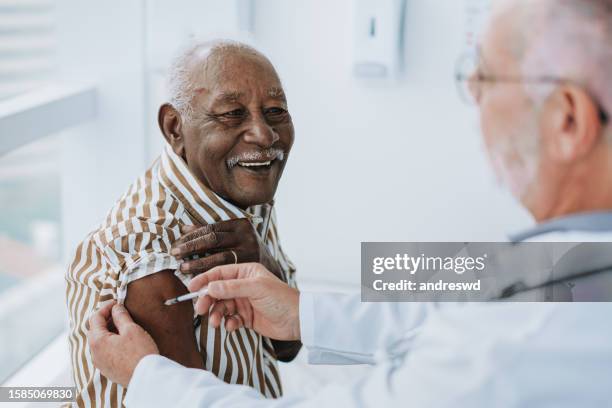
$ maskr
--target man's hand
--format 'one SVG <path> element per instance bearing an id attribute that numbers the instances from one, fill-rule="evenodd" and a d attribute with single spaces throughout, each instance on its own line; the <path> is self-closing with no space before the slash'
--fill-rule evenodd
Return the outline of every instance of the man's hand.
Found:
<path id="1" fill-rule="evenodd" d="M 106 303 L 90 317 L 89 324 L 88 340 L 93 363 L 101 372 L 105 376 L 116 383 L 127 386 L 137 365 L 144 356 L 151 354 L 160 354 L 157 346 L 149 334 L 134 322 L 128 312 L 123 306 L 111 301 Z M 116 328 L 117 333 L 110 331 L 108 326 Z"/>
<path id="2" fill-rule="evenodd" d="M 180 269 L 182 273 L 196 274 L 203 273 L 217 266 L 229 264 L 252 262 L 257 262 L 262 264 L 282 280 L 282 271 L 278 263 L 271 255 L 266 246 L 259 237 L 255 229 L 247 218 L 242 218 L 206 225 L 202 227 L 188 226 L 182 227 L 183 236 L 172 244 L 171 255 L 179 259 L 185 259 Z M 193 255 L 200 255 L 198 260 L 185 260 Z"/>
<path id="3" fill-rule="evenodd" d="M 299 309 L 299 291 L 290 287 L 278 279 L 260 263 L 243 264 L 219 266 L 194 278 L 189 285 L 189 290 L 193 292 L 197 291 L 203 287 L 208 286 L 208 295 L 199 298 L 195 307 L 196 314 L 208 314 L 212 306 L 227 301 L 224 313 L 226 317 L 232 316 L 231 320 L 236 327 L 244 326 L 250 328 L 267 337 L 278 340 L 300 340 Z M 212 319 L 211 315 L 210 323 L 214 325 L 219 325 L 220 319 Z"/>

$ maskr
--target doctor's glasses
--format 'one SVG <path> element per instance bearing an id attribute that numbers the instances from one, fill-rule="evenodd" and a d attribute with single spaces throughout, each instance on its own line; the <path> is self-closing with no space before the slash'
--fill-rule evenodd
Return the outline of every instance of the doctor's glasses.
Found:
<path id="1" fill-rule="evenodd" d="M 582 85 L 571 79 L 550 76 L 536 76 L 532 77 L 520 76 L 489 75 L 482 72 L 482 68 L 485 64 L 479 51 L 471 53 L 467 53 L 460 57 L 456 65 L 455 74 L 455 79 L 458 91 L 462 100 L 471 105 L 477 105 L 482 95 L 483 86 L 487 84 L 503 83 L 508 84 L 531 84 L 538 85 L 571 83 L 582 87 Z M 593 98 L 599 109 L 599 116 L 602 124 L 607 125 L 610 118 L 608 114 L 604 108 Z"/>

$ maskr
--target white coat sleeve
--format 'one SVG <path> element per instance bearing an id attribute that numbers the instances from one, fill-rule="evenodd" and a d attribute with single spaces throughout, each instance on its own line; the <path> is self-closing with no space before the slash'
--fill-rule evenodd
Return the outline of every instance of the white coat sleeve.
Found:
<path id="1" fill-rule="evenodd" d="M 430 303 L 362 303 L 359 295 L 345 295 L 301 292 L 300 297 L 300 317 L 301 339 L 308 353 L 308 362 L 312 364 L 373 364 L 382 357 L 387 358 L 387 350 L 406 351 L 405 348 L 418 333 L 419 329 L 434 305 Z M 403 344 L 398 350 L 398 343 Z"/>
<path id="2" fill-rule="evenodd" d="M 589 304 L 563 304 L 499 303 L 440 309 L 429 316 L 409 354 L 387 360 L 382 360 L 362 377 L 348 384 L 329 383 L 306 396 L 288 396 L 276 399 L 266 399 L 257 391 L 246 386 L 226 384 L 207 371 L 186 368 L 164 357 L 148 355 L 138 364 L 128 388 L 125 403 L 128 408 L 182 407 L 186 408 L 209 407 L 289 408 L 302 407 L 430 407 L 439 408 L 464 407 L 509 407 L 538 405 L 557 408 L 609 406 L 609 386 L 612 375 L 612 357 L 609 325 L 600 324 L 610 316 L 612 306 Z"/>
<path id="3" fill-rule="evenodd" d="M 225 383 L 209 372 L 199 369 L 187 368 L 173 361 L 158 355 L 150 355 L 142 359 L 135 370 L 124 401 L 126 408 L 225 408 L 238 407 L 261 408 L 285 408 L 308 407 L 329 408 L 341 406 L 347 407 L 382 406 L 377 404 L 382 401 L 389 406 L 400 406 L 405 395 L 398 396 L 393 391 L 393 385 L 389 383 L 389 377 L 394 375 L 392 367 L 385 365 L 375 369 L 371 375 L 351 384 L 342 385 L 330 384 L 324 387 L 313 396 L 287 396 L 276 399 L 267 399 L 256 390 L 248 386 Z"/>
<path id="4" fill-rule="evenodd" d="M 322 388 L 312 396 L 296 395 L 287 396 L 276 399 L 267 399 L 256 390 L 248 386 L 225 383 L 209 372 L 199 369 L 187 368 L 173 361 L 158 355 L 150 355 L 141 360 L 135 371 L 129 386 L 124 402 L 127 408 L 225 408 L 238 407 L 261 408 L 287 408 L 308 407 L 329 408 L 341 406 L 348 408 L 357 407 L 404 406 L 406 402 L 415 398 L 427 402 L 425 406 L 437 406 L 439 384 L 419 381 L 412 383 L 405 378 L 406 370 L 398 370 L 390 364 L 377 365 L 368 376 L 349 384 L 330 384 Z M 457 405 L 446 396 L 439 402 L 445 402 L 441 406 L 449 408 Z"/>
<path id="5" fill-rule="evenodd" d="M 433 306 L 425 303 L 361 303 L 359 296 L 301 293 L 299 311 L 302 341 L 307 350 L 309 362 L 323 364 L 372 364 L 393 358 L 395 353 L 402 354 L 410 343 Z M 162 356 L 147 356 L 139 363 L 130 382 L 125 401 L 127 408 L 173 406 L 177 407 L 278 406 L 299 406 L 313 401 L 299 397 L 288 397 L 276 400 L 267 400 L 250 386 L 230 385 L 220 380 L 212 374 L 203 370 L 186 368 Z M 338 397 L 359 405 L 359 384 L 353 388 L 331 385 L 325 388 L 325 393 L 317 396 L 317 400 L 325 395 Z M 380 378 L 374 377 L 368 382 L 383 386 L 389 374 L 383 367 Z"/>

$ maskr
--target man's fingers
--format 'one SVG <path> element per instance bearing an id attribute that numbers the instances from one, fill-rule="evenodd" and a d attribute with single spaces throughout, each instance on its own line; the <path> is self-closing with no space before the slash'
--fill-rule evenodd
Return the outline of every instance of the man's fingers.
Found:
<path id="1" fill-rule="evenodd" d="M 184 273 L 193 274 L 199 274 L 207 271 L 217 266 L 229 264 L 233 264 L 235 261 L 235 257 L 231 251 L 226 251 L 217 253 L 195 260 L 183 262 L 180 267 L 180 271 Z"/>
<path id="2" fill-rule="evenodd" d="M 202 226 L 190 226 L 184 225 L 180 227 L 182 235 L 180 238 L 173 243 L 172 248 L 178 247 L 178 246 L 187 242 L 195 240 L 212 232 L 232 232 L 245 227 L 251 223 L 246 219 L 234 219 L 232 220 L 221 221 L 214 224 L 209 224 Z"/>
<path id="3" fill-rule="evenodd" d="M 120 334 L 124 333 L 130 326 L 134 324 L 134 322 L 126 308 L 122 304 L 117 304 L 112 307 L 112 316 L 115 326 Z"/>
<path id="4" fill-rule="evenodd" d="M 184 236 L 189 234 L 201 228 L 195 225 L 182 225 L 181 227 L 180 225 L 180 230 L 183 235 Z"/>
<path id="5" fill-rule="evenodd" d="M 234 247 L 237 243 L 236 234 L 228 232 L 221 232 L 213 231 L 194 239 L 174 246 L 171 250 L 171 255 L 180 259 L 197 254 L 202 254 L 221 248 L 229 248 Z"/>
<path id="6" fill-rule="evenodd" d="M 214 224 L 209 224 L 201 227 L 195 226 L 185 226 L 187 225 L 181 227 L 181 237 L 172 244 L 172 248 L 178 247 L 180 245 L 186 242 L 194 240 L 210 233 L 215 230 Z"/>

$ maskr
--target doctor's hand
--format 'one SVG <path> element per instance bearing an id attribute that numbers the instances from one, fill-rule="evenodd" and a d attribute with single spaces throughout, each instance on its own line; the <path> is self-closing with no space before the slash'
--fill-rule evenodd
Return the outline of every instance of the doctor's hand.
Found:
<path id="1" fill-rule="evenodd" d="M 151 336 L 141 327 L 133 321 L 127 309 L 123 306 L 111 301 L 102 305 L 100 309 L 93 313 L 89 321 L 88 341 L 91 352 L 93 364 L 100 370 L 102 374 L 114 382 L 122 385 L 127 386 L 137 365 L 142 358 L 150 354 L 159 354 L 158 348 Z"/>
<path id="2" fill-rule="evenodd" d="M 220 302 L 225 303 L 226 329 L 228 325 L 227 320 L 232 319 L 231 329 L 242 327 L 250 328 L 267 337 L 278 340 L 300 340 L 299 307 L 299 291 L 289 286 L 277 278 L 261 264 L 255 263 L 228 265 L 216 267 L 207 272 L 197 276 L 189 283 L 189 290 L 194 292 L 208 285 L 208 294 L 199 298 L 195 306 L 195 311 L 202 315 L 208 314 L 211 309 L 216 310 L 214 306 Z M 210 322 L 213 327 L 218 327 L 221 319 L 211 317 Z"/>

